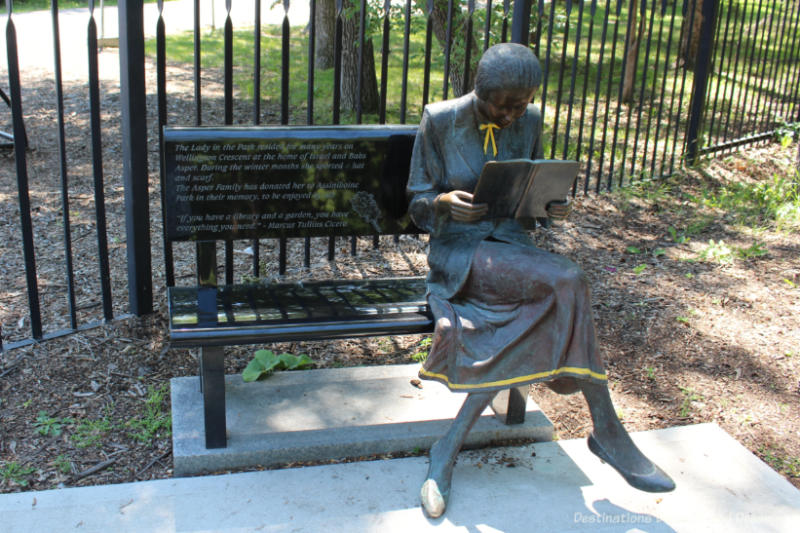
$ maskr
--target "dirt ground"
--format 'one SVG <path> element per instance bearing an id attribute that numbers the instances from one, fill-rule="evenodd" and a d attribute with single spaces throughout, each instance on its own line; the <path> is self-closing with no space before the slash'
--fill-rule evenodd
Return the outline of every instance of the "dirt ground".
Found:
<path id="1" fill-rule="evenodd" d="M 619 416 L 631 432 L 713 421 L 800 488 L 800 274 L 798 230 L 767 223 L 743 224 L 729 212 L 691 200 L 733 182 L 765 182 L 794 172 L 797 148 L 768 144 L 725 155 L 664 181 L 576 201 L 572 217 L 562 225 L 535 233 L 539 246 L 568 256 L 583 267 L 591 281 L 598 334 Z M 151 152 L 154 295 L 158 312 L 145 318 L 122 318 L 101 327 L 0 353 L 0 493 L 167 478 L 172 475 L 168 382 L 171 377 L 197 374 L 197 351 L 170 349 L 167 344 L 156 154 Z M 60 179 L 52 112 L 53 84 L 28 84 L 25 100 L 32 148 L 28 153 L 43 312 L 48 323 L 67 325 L 63 292 L 63 211 L 58 184 Z M 100 306 L 96 268 L 96 230 L 86 123 L 80 119 L 87 106 L 80 83 L 65 89 L 67 114 L 78 117 L 67 124 L 67 151 L 72 175 L 69 211 L 77 276 L 76 295 L 81 321 L 98 318 Z M 0 158 L 0 239 L 4 244 L 0 277 L 0 322 L 6 345 L 28 329 L 24 273 L 19 244 L 14 157 L 6 151 Z M 355 258 L 344 253 L 350 242 L 337 244 L 343 252 L 333 265 L 324 260 L 324 242 L 315 242 L 311 270 L 292 265 L 285 279 L 425 274 L 426 239 L 404 238 L 396 246 L 387 238 L 377 251 L 364 239 Z M 408 363 L 425 348 L 422 336 L 282 344 L 271 349 L 309 354 L 319 367 Z M 110 83 L 103 88 L 104 122 L 111 132 L 104 140 L 114 307 L 118 314 L 126 311 L 125 240 L 119 164 L 120 147 L 113 132 L 118 118 L 116 88 Z M 554 423 L 558 439 L 584 438 L 592 424 L 581 396 L 560 396 L 538 385 L 531 394 Z M 228 350 L 227 372 L 241 372 L 253 351 L 253 347 Z M 178 249 L 177 276 L 179 284 L 191 279 L 191 252 Z M 190 73 L 175 70 L 172 94 L 179 94 L 192 79 Z M 263 269 L 274 277 L 273 243 L 264 243 Z M 171 100 L 171 117 L 191 116 L 187 104 Z M 243 265 L 251 261 L 243 242 L 236 247 L 236 261 Z M 205 96 L 213 101 L 216 86 L 209 81 Z"/>

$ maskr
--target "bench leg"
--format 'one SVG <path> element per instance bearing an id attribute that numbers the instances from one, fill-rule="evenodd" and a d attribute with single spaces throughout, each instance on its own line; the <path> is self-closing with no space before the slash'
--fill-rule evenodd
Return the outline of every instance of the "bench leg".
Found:
<path id="1" fill-rule="evenodd" d="M 527 399 L 530 385 L 524 386 L 501 390 L 495 396 L 491 403 L 491 406 L 497 418 L 505 424 L 510 425 L 523 423 L 525 418 Z"/>
<path id="2" fill-rule="evenodd" d="M 206 449 L 219 448 L 227 447 L 226 430 L 224 364 L 224 347 L 202 347 L 201 352 L 201 390 L 203 395 L 206 444 Z"/>

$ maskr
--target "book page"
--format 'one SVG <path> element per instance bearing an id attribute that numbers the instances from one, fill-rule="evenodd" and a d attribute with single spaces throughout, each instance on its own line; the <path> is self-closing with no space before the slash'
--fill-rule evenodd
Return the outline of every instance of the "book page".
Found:
<path id="1" fill-rule="evenodd" d="M 513 218 L 528 186 L 533 162 L 526 159 L 498 161 L 490 161 L 485 164 L 478 182 L 474 191 L 473 204 L 485 203 L 489 205 L 488 218 Z"/>
<path id="2" fill-rule="evenodd" d="M 579 163 L 575 161 L 549 160 L 536 160 L 529 188 L 520 203 L 516 218 L 528 218 L 547 217 L 546 205 L 552 201 L 561 201 L 565 200 L 571 189 L 579 168 Z"/>

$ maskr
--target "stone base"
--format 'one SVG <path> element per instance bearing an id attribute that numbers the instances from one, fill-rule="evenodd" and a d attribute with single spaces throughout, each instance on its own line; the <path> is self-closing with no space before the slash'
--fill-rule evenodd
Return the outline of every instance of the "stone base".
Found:
<path id="1" fill-rule="evenodd" d="M 262 382 L 244 383 L 239 375 L 226 376 L 226 411 L 228 431 L 228 448 L 209 450 L 205 448 L 201 395 L 197 376 L 171 379 L 172 402 L 174 475 L 179 476 L 243 467 L 273 466 L 302 461 L 318 461 L 429 449 L 433 442 L 444 434 L 458 411 L 466 395 L 452 392 L 439 383 L 425 380 L 414 386 L 419 365 L 413 364 L 276 373 Z M 553 434 L 553 425 L 529 397 L 524 424 L 503 425 L 488 408 L 468 436 L 466 447 L 483 447 L 512 440 L 551 441 Z"/>

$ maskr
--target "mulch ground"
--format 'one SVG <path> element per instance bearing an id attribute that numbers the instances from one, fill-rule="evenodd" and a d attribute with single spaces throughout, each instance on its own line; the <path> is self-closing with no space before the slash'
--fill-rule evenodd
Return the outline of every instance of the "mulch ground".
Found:
<path id="1" fill-rule="evenodd" d="M 691 200 L 731 182 L 763 182 L 794 173 L 796 148 L 770 144 L 723 156 L 668 180 L 576 201 L 572 217 L 565 224 L 535 233 L 539 246 L 568 256 L 583 267 L 591 281 L 597 328 L 615 405 L 627 429 L 635 431 L 714 421 L 799 488 L 800 477 L 800 270 L 797 228 L 776 228 L 773 224 L 743 225 L 731 213 Z M 147 317 L 120 319 L 111 324 L 0 354 L 0 493 L 171 477 L 168 378 L 196 374 L 198 354 L 193 350 L 171 350 L 167 345 L 156 155 L 151 153 L 155 314 Z M 32 142 L 29 156 L 42 304 L 47 323 L 66 325 L 63 272 L 63 215 L 52 120 L 52 86 L 44 83 L 29 87 L 24 101 L 32 117 L 27 125 Z M 69 162 L 73 169 L 70 213 L 77 276 L 76 297 L 82 321 L 99 315 L 93 200 L 85 123 L 69 122 L 67 129 Z M 7 251 L 20 250 L 14 158 L 8 153 L 0 158 L 0 239 L 4 244 L 0 274 L 0 322 L 5 343 L 25 335 L 28 323 L 22 254 Z M 403 238 L 397 246 L 387 239 L 377 251 L 364 239 L 355 258 L 348 256 L 349 242 L 341 240 L 339 260 L 332 264 L 324 260 L 326 242 L 315 242 L 311 270 L 292 265 L 285 279 L 425 274 L 426 239 Z M 423 349 L 422 336 L 272 345 L 270 349 L 310 354 L 318 367 L 408 363 Z M 111 130 L 104 143 L 115 310 L 126 311 L 125 242 L 119 165 L 120 147 L 113 133 L 117 96 L 113 84 L 104 88 L 104 122 Z M 558 439 L 583 438 L 592 425 L 581 395 L 561 396 L 537 385 L 531 394 L 555 424 Z M 228 351 L 226 372 L 241 372 L 255 348 L 237 348 Z M 178 283 L 191 281 L 191 249 L 177 249 Z M 79 86 L 67 89 L 67 112 L 82 112 L 86 105 Z M 264 243 L 263 267 L 268 277 L 277 277 L 270 243 Z M 252 262 L 242 242 L 234 254 L 240 266 Z M 190 113 L 176 99 L 171 114 Z M 299 246 L 289 253 L 300 256 Z"/>

